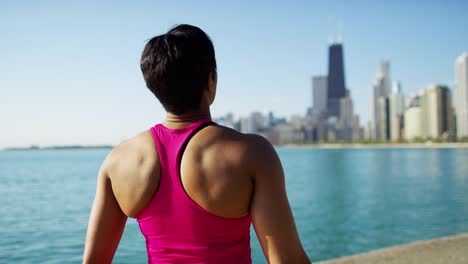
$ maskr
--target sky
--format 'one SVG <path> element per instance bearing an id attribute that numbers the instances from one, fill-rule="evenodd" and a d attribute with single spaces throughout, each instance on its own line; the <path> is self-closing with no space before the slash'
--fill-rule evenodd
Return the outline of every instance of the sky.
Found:
<path id="1" fill-rule="evenodd" d="M 277 116 L 303 115 L 312 103 L 312 76 L 327 74 L 328 45 L 334 40 L 343 42 L 346 85 L 351 92 L 355 110 L 364 126 L 369 118 L 371 88 L 380 60 L 391 60 L 391 79 L 400 81 L 404 92 L 411 95 L 431 84 L 445 84 L 453 89 L 455 59 L 463 52 L 468 50 L 468 1 L 198 1 L 19 1 L 0 2 L 0 147 L 38 145 L 42 146 L 80 144 L 116 144 L 162 121 L 166 112 L 145 86 L 139 67 L 139 60 L 146 41 L 152 37 L 164 33 L 177 24 L 187 23 L 200 27 L 210 36 L 214 43 L 218 67 L 218 86 L 217 97 L 212 107 L 212 116 L 219 117 L 231 111 L 237 118 L 253 111 L 272 112 Z"/>

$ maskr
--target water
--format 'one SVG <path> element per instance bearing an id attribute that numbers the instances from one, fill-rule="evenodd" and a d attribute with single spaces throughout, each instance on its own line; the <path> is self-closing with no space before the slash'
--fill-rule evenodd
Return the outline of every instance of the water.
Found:
<path id="1" fill-rule="evenodd" d="M 468 232 L 468 149 L 337 149 L 329 150 L 277 148 L 284 167 L 288 194 L 302 242 L 309 256 L 315 261 L 338 257 L 409 242 Z M 0 151 L 0 263 L 77 263 L 81 261 L 87 223 L 95 188 L 96 177 L 100 164 L 109 150 L 56 150 Z M 145 245 L 135 220 L 129 219 L 120 245 L 113 263 L 146 263 Z M 253 234 L 252 249 L 254 263 L 265 263 L 257 240 Z"/>

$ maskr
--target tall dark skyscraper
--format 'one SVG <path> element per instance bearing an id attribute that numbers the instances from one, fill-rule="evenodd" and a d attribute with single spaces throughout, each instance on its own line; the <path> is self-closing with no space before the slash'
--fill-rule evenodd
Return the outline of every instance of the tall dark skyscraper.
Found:
<path id="1" fill-rule="evenodd" d="M 340 116 L 340 99 L 347 96 L 346 95 L 345 77 L 344 70 L 343 53 L 343 49 L 341 44 L 333 44 L 329 47 L 328 76 L 328 84 L 327 107 L 327 113 L 329 117 L 333 116 L 338 117 Z"/>

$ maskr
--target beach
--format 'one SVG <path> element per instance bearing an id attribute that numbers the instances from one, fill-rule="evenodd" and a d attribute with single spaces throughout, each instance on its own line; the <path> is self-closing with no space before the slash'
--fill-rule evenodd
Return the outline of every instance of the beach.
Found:
<path id="1" fill-rule="evenodd" d="M 368 263 L 385 264 L 415 264 L 419 263 L 432 264 L 463 264 L 468 263 L 468 233 L 451 236 L 432 240 L 416 242 L 404 245 L 397 246 L 355 255 L 322 262 L 317 262 L 321 264 L 346 264 L 357 263 L 364 264 Z"/>

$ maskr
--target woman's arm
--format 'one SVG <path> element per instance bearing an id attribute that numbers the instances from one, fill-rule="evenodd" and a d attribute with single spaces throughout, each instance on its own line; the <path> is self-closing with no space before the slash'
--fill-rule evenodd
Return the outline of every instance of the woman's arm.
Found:
<path id="1" fill-rule="evenodd" d="M 294 221 L 291 209 L 286 195 L 284 173 L 279 159 L 274 149 L 269 142 L 262 138 L 258 138 L 255 149 L 254 186 L 254 192 L 250 212 L 255 230 L 268 263 L 296 263 L 305 264 L 310 262 L 301 244 Z"/>
<path id="2" fill-rule="evenodd" d="M 92 208 L 88 225 L 83 259 L 83 263 L 111 263 L 119 243 L 125 227 L 127 216 L 123 213 L 118 204 L 113 192 L 109 175 L 108 176 L 107 162 L 105 160 L 98 175 L 95 199 Z"/>

